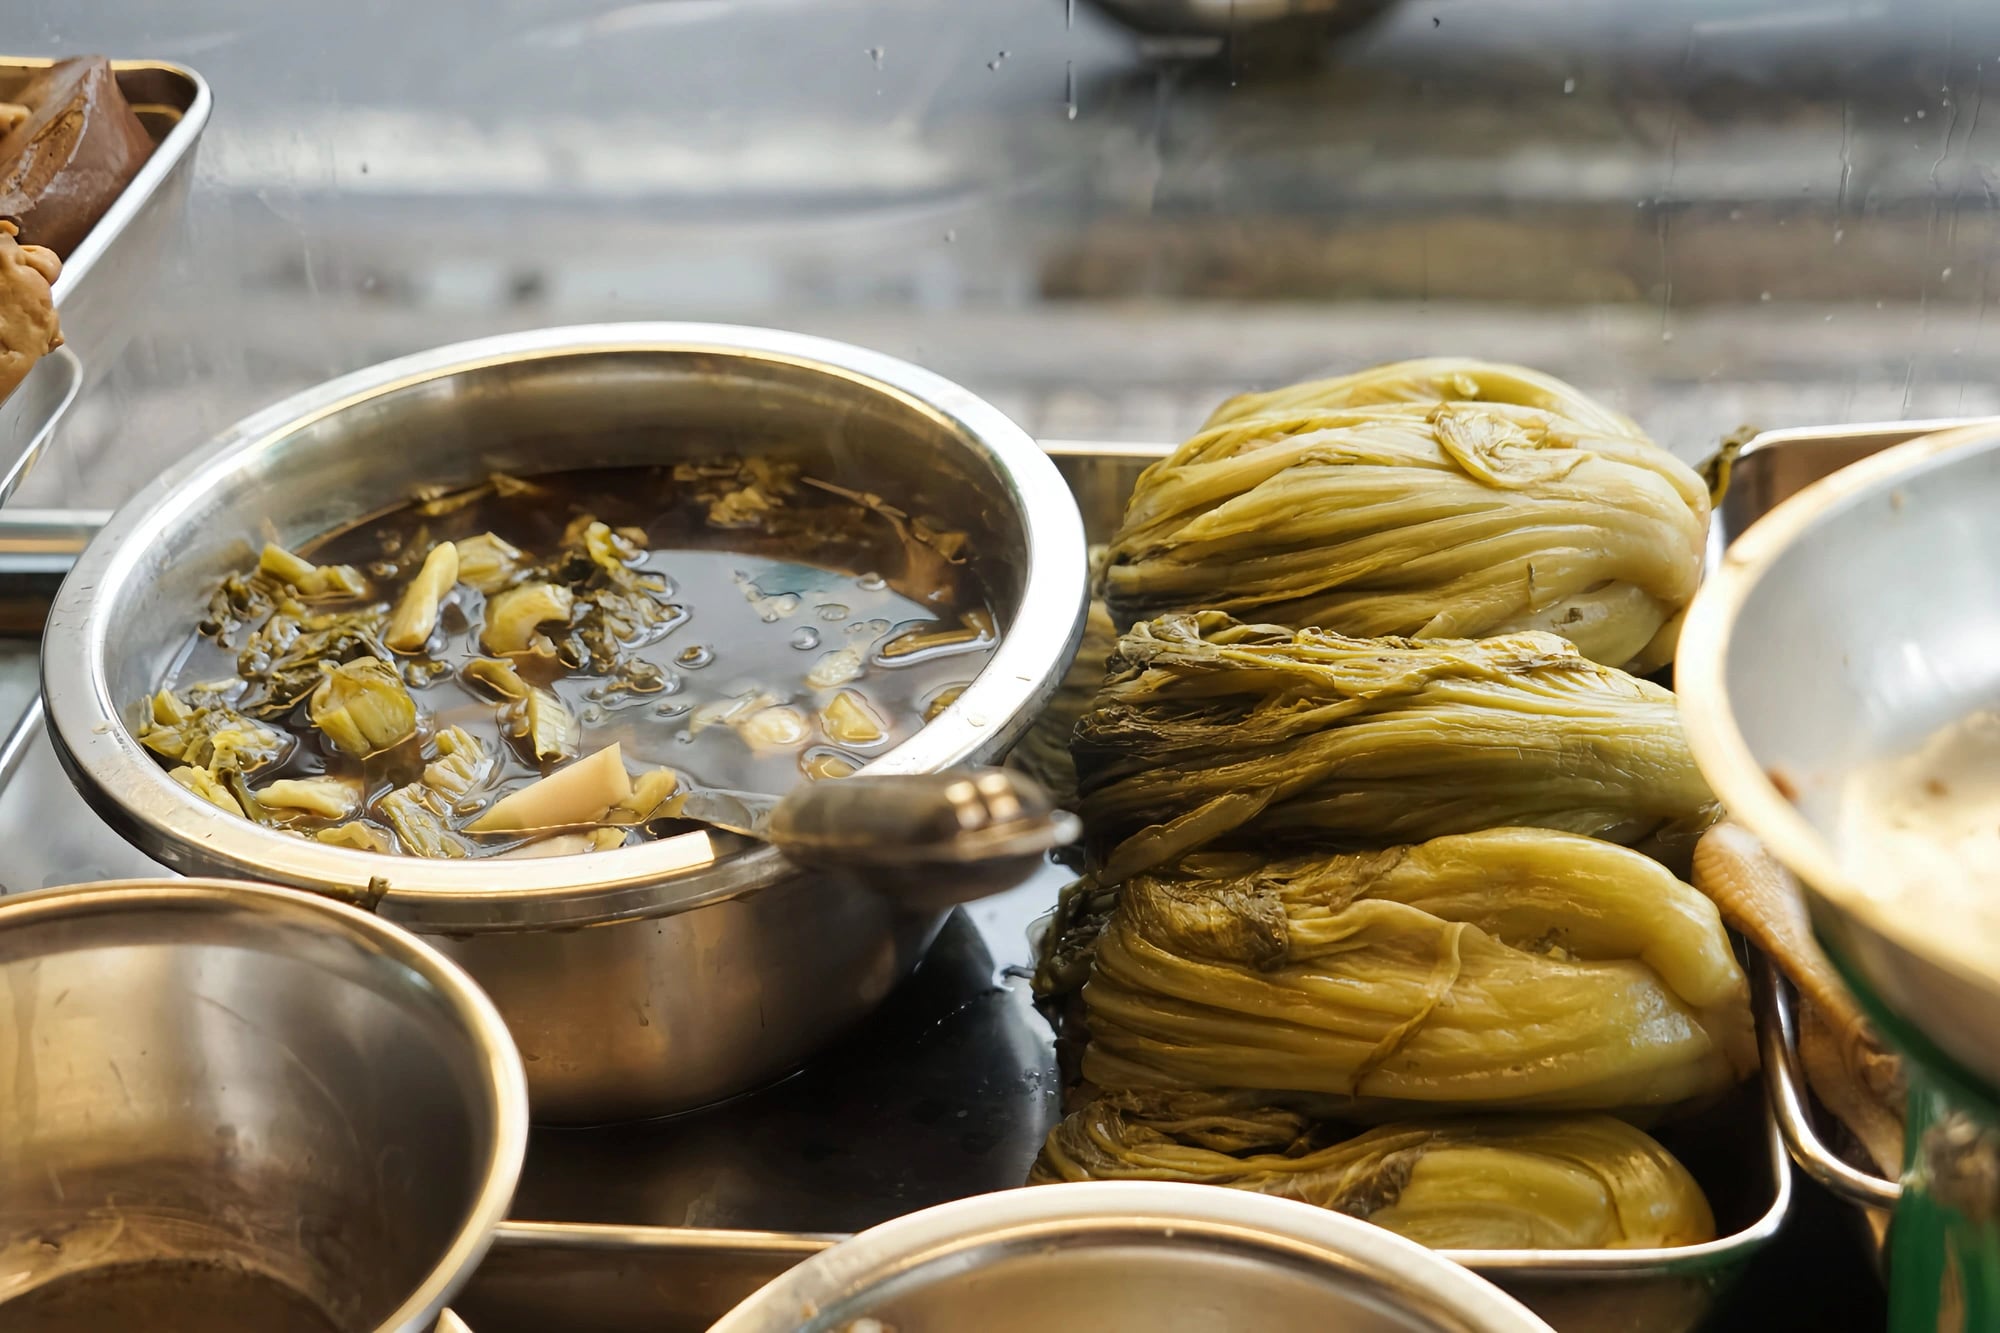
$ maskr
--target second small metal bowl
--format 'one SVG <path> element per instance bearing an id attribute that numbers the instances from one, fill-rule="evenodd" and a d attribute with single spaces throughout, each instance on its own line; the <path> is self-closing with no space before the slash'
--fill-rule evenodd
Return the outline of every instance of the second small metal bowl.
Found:
<path id="1" fill-rule="evenodd" d="M 317 1327 L 423 1333 L 479 1262 L 510 1202 L 525 1153 L 528 1117 L 521 1064 L 494 1009 L 460 970 L 402 931 L 314 895 L 232 883 L 193 880 L 83 885 L 0 899 L 0 1327 L 254 1329 Z"/>

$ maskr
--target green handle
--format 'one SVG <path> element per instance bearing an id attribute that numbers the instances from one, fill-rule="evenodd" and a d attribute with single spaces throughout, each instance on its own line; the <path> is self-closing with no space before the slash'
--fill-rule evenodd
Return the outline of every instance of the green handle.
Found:
<path id="1" fill-rule="evenodd" d="M 1996 1215 L 1993 1172 L 1997 1159 L 1990 1124 L 1953 1108 L 1953 1104 L 1912 1062 L 1904 1185 L 1890 1233 L 1890 1327 L 1893 1333 L 2000 1332 L 2000 1215 Z"/>

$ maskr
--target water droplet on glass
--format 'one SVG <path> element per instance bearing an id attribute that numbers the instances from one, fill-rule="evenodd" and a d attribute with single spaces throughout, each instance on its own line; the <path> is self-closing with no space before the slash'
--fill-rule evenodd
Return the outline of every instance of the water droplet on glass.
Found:
<path id="1" fill-rule="evenodd" d="M 871 572 L 859 576 L 856 580 L 857 586 L 866 591 L 881 591 L 886 585 L 886 581 L 879 574 Z"/>
<path id="2" fill-rule="evenodd" d="M 809 650 L 818 646 L 820 642 L 820 634 L 814 629 L 809 627 L 800 629 L 793 634 L 789 641 L 792 648 L 800 650 Z"/>
<path id="3" fill-rule="evenodd" d="M 1003 49 L 997 53 L 996 57 L 985 65 L 989 71 L 997 72 L 1001 64 L 1008 58 L 1009 52 Z"/>
<path id="4" fill-rule="evenodd" d="M 678 664 L 688 669 L 701 669 L 716 660 L 712 648 L 704 644 L 695 644 L 683 649 L 676 659 Z"/>
<path id="5" fill-rule="evenodd" d="M 1078 112 L 1075 75 L 1073 62 L 1065 62 L 1065 107 L 1066 117 L 1071 120 L 1076 119 Z"/>
<path id="6" fill-rule="evenodd" d="M 1759 300 L 1763 303 L 1768 303 L 1774 298 L 1770 291 L 1766 290 L 1759 293 Z"/>
<path id="7" fill-rule="evenodd" d="M 884 67 L 885 49 L 880 46 L 874 46 L 867 49 L 867 53 L 871 59 L 876 69 L 880 70 Z"/>
<path id="8" fill-rule="evenodd" d="M 828 622 L 837 622 L 845 619 L 850 613 L 850 608 L 843 604 L 835 603 L 819 604 L 815 609 L 816 614 L 821 621 Z"/>
<path id="9" fill-rule="evenodd" d="M 955 243 L 957 235 L 955 228 L 947 228 L 943 234 L 944 241 L 948 244 Z"/>
<path id="10" fill-rule="evenodd" d="M 1565 79 L 1562 90 L 1565 95 L 1571 95 L 1576 91 L 1577 81 L 1573 76 Z"/>

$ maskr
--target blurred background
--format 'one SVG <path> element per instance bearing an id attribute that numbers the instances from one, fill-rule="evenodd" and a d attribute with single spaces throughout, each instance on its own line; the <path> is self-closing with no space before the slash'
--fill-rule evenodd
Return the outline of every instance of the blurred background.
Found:
<path id="1" fill-rule="evenodd" d="M 970 385 L 1043 437 L 1177 439 L 1228 393 L 1411 354 L 1457 352 L 1522 360 L 1607 395 L 1690 459 L 1737 427 L 2000 411 L 1999 345 L 1986 317 L 1994 273 L 2000 108 L 1983 113 L 1984 84 L 2000 80 L 2000 6 L 1975 0 L 1410 0 L 1331 3 L 1326 23 L 1261 28 L 1254 20 L 1277 0 L 820 0 L 354 0 L 337 6 L 266 0 L 12 0 L 7 45 L 22 53 L 162 57 L 198 68 L 216 95 L 184 233 L 150 289 L 131 293 L 130 336 L 19 503 L 108 507 L 171 459 L 258 405 L 333 374 L 428 345 L 520 327 L 611 319 L 705 319 L 784 326 L 856 341 L 916 360 Z M 1207 32 L 1171 16 L 1206 10 Z"/>

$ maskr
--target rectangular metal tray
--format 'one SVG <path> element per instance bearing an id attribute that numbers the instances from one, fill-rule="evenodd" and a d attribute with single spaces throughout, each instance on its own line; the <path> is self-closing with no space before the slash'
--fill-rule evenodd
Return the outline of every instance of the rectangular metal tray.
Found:
<path id="1" fill-rule="evenodd" d="M 95 375 L 112 359 L 123 340 L 124 312 L 147 286 L 186 197 L 192 178 L 195 149 L 213 107 L 210 90 L 200 75 L 178 64 L 145 60 L 115 60 L 111 63 L 121 90 L 156 141 L 155 150 L 115 202 L 66 260 L 53 292 L 63 321 L 65 339 Z M 11 98 L 36 72 L 56 62 L 45 58 L 0 56 L 0 98 Z"/>
<path id="2" fill-rule="evenodd" d="M 208 120 L 212 97 L 201 76 L 181 66 L 153 61 L 113 61 L 118 85 L 156 141 L 154 150 L 142 168 L 67 259 L 53 290 L 66 346 L 37 366 L 0 407 L 0 504 L 4 504 L 43 452 L 77 394 L 112 364 L 130 333 L 127 312 L 146 288 L 161 258 L 191 182 L 195 146 Z M 47 59 L 0 56 L 0 99 L 11 98 L 36 71 L 54 63 Z"/>
<path id="3" fill-rule="evenodd" d="M 457 1306 L 477 1333 L 535 1330 L 672 1333 L 701 1330 L 763 1282 L 842 1235 L 938 1202 L 1020 1184 L 1058 1112 L 1052 1037 L 1028 1001 L 1029 928 L 1069 876 L 1053 866 L 1030 884 L 953 915 L 919 972 L 848 1042 L 780 1085 L 705 1112 L 639 1125 L 534 1132 L 514 1216 L 490 1256 Z M 1468 1252 L 1454 1256 L 1518 1295 L 1565 1333 L 1693 1329 L 1786 1221 L 1792 1179 L 1760 1089 L 1752 1084 L 1704 1116 L 1659 1131 L 1709 1193 L 1722 1237 L 1677 1250 Z M 0 844 L 9 847 L 0 892 L 163 872 L 101 824 L 64 777 L 34 708 L 0 749 Z M 33 613 L 5 607 L 52 594 L 54 577 L 96 517 L 40 514 L 0 520 L 0 623 L 30 623 Z M 1139 471 L 1165 452 L 1163 446 L 1044 441 L 1080 501 L 1092 541 L 1108 538 Z"/>

